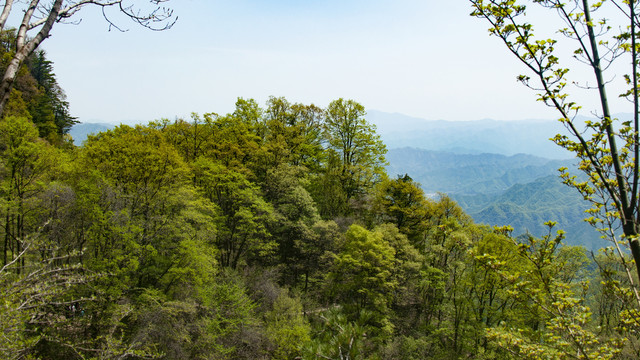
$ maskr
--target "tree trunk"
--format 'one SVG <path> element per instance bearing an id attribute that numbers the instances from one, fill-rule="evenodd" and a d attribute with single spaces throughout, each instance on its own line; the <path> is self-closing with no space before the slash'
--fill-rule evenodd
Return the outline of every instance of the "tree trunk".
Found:
<path id="1" fill-rule="evenodd" d="M 10 95 L 18 71 L 24 60 L 39 46 L 42 41 L 48 37 L 53 24 L 57 21 L 63 1 L 64 0 L 56 0 L 52 6 L 42 27 L 35 37 L 26 42 L 26 32 L 28 29 L 30 21 L 38 1 L 33 1 L 30 7 L 24 14 L 22 23 L 18 32 L 16 41 L 17 47 L 16 53 L 9 63 L 0 83 L 0 114 L 2 114 Z"/>
<path id="2" fill-rule="evenodd" d="M 4 29 L 5 23 L 8 18 L 12 8 L 13 2 L 13 0 L 5 0 L 5 5 L 1 14 L 0 15 L 0 31 Z"/>

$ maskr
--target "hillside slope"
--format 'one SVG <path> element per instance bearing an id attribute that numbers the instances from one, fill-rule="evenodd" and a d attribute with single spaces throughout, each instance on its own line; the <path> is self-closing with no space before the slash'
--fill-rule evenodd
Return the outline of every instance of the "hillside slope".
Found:
<path id="1" fill-rule="evenodd" d="M 416 181 L 420 183 L 424 191 L 431 196 L 436 196 L 438 192 L 450 195 L 476 222 L 491 225 L 511 225 L 516 235 L 527 233 L 537 236 L 545 235 L 547 230 L 543 223 L 553 221 L 558 223 L 556 229 L 564 229 L 567 233 L 567 242 L 574 245 L 581 245 L 594 250 L 606 245 L 595 230 L 582 220 L 585 216 L 584 211 L 588 206 L 579 194 L 562 183 L 558 176 L 557 169 L 563 166 L 575 169 L 570 160 L 551 160 L 524 154 L 509 156 L 494 154 L 456 154 L 410 148 L 390 149 L 386 157 L 390 164 L 387 169 L 390 176 L 407 173 Z"/>
<path id="2" fill-rule="evenodd" d="M 536 236 L 542 236 L 548 232 L 544 223 L 548 221 L 557 222 L 556 230 L 561 229 L 566 231 L 566 242 L 573 245 L 582 245 L 591 250 L 596 250 L 607 245 L 596 230 L 584 221 L 585 215 L 584 211 L 590 207 L 575 190 L 569 188 L 556 176 L 547 176 L 526 184 L 516 184 L 503 193 L 495 196 L 454 196 L 455 200 L 478 222 L 494 226 L 511 225 L 514 229 L 514 234 L 530 233 Z"/>
<path id="3" fill-rule="evenodd" d="M 82 145 L 82 144 L 89 134 L 95 134 L 111 129 L 115 127 L 115 125 L 106 123 L 80 123 L 75 125 L 70 129 L 69 134 L 71 135 L 75 145 L 78 146 Z"/>
<path id="4" fill-rule="evenodd" d="M 386 145 L 390 148 L 408 147 L 462 154 L 472 154 L 491 153 L 507 155 L 513 155 L 521 153 L 531 154 L 550 159 L 571 159 L 572 155 L 549 140 L 557 134 L 566 132 L 562 124 L 555 120 L 535 120 L 501 121 L 488 119 L 469 121 L 452 121 L 419 119 L 400 114 L 393 114 L 372 110 L 368 112 L 367 119 L 377 126 L 378 131 Z"/>
<path id="5" fill-rule="evenodd" d="M 506 190 L 513 185 L 531 182 L 543 176 L 559 174 L 557 169 L 563 166 L 572 167 L 572 161 L 562 160 L 551 160 L 531 155 L 520 154 L 511 156 L 495 154 L 459 154 L 410 148 L 390 149 L 386 157 L 389 162 L 387 170 L 391 176 L 408 173 L 415 181 L 419 182 L 426 193 L 433 194 L 440 192 L 451 194 L 477 195 L 482 194 L 496 194 Z"/>

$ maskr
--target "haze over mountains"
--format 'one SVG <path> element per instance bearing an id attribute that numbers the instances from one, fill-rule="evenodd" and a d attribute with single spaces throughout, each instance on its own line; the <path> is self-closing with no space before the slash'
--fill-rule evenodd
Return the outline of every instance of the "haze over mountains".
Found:
<path id="1" fill-rule="evenodd" d="M 389 164 L 387 169 L 390 176 L 408 174 L 432 197 L 444 192 L 457 201 L 460 205 L 476 222 L 491 225 L 511 225 L 515 235 L 529 233 L 535 236 L 545 235 L 548 231 L 544 223 L 548 221 L 558 222 L 556 229 L 566 230 L 566 242 L 573 245 L 583 245 L 588 249 L 594 250 L 607 245 L 597 232 L 582 220 L 588 205 L 577 192 L 563 184 L 558 176 L 558 169 L 563 166 L 574 170 L 576 161 L 572 154 L 554 144 L 550 139 L 558 133 L 567 133 L 562 124 L 556 120 L 527 120 L 509 121 L 483 120 L 456 122 L 439 120 L 433 121 L 374 111 L 368 111 L 368 120 L 375 124 L 389 150 L 387 157 Z"/>
<path id="2" fill-rule="evenodd" d="M 575 161 L 572 154 L 554 144 L 550 139 L 556 134 L 565 132 L 563 125 L 556 120 L 534 120 L 498 121 L 489 119 L 470 121 L 425 120 L 400 114 L 369 110 L 366 119 L 375 125 L 389 151 L 387 157 L 389 164 L 387 169 L 390 176 L 408 174 L 421 185 L 425 193 L 435 197 L 439 193 L 446 193 L 458 202 L 461 206 L 476 222 L 492 225 L 510 225 L 514 227 L 514 234 L 530 233 L 540 237 L 547 231 L 543 223 L 550 220 L 558 222 L 557 228 L 567 231 L 567 242 L 576 245 L 583 245 L 590 249 L 596 249 L 606 245 L 597 232 L 583 221 L 584 211 L 588 206 L 576 192 L 561 183 L 557 169 L 563 166 L 574 169 Z M 74 126 L 70 133 L 78 145 L 90 134 L 110 129 L 114 124 L 101 123 L 96 124 L 87 123 Z"/>
<path id="3" fill-rule="evenodd" d="M 404 147 L 409 147 L 462 154 L 477 154 L 488 153 L 508 155 L 523 154 L 530 154 L 549 159 L 568 159 L 574 156 L 548 140 L 559 133 L 566 133 L 562 124 L 556 120 L 534 120 L 500 121 L 489 119 L 466 121 L 425 120 L 400 114 L 393 114 L 372 110 L 367 113 L 367 119 L 376 125 L 385 143 L 389 149 Z"/>

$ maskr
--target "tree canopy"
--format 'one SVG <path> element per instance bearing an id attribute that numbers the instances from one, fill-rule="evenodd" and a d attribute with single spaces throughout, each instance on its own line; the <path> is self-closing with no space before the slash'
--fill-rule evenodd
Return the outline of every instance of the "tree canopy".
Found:
<path id="1" fill-rule="evenodd" d="M 632 359 L 640 357 L 638 302 L 632 256 L 616 246 L 589 257 L 585 249 L 563 245 L 564 233 L 549 221 L 547 235 L 514 237 L 509 226 L 493 228 L 477 224 L 448 195 L 427 196 L 408 173 L 392 178 L 385 172 L 385 147 L 361 104 L 354 100 L 338 99 L 324 107 L 291 102 L 283 97 L 271 97 L 263 107 L 253 99 L 239 98 L 230 114 L 194 113 L 187 118 L 161 119 L 134 126 L 122 125 L 88 137 L 84 145 L 76 147 L 64 136 L 74 120 L 44 51 L 25 57 L 0 120 L 0 226 L 2 257 L 0 269 L 0 357 L 10 359 L 481 359 Z M 633 124 L 615 124 L 605 116 L 582 148 L 564 137 L 555 140 L 579 153 L 587 184 L 565 175 L 566 182 L 579 189 L 595 205 L 593 223 L 613 237 L 618 221 L 631 245 L 635 238 L 626 231 L 621 192 L 608 191 L 626 186 L 627 195 L 635 193 L 632 156 L 636 145 Z M 142 15 L 118 1 L 65 2 L 57 0 L 46 6 L 32 0 L 36 28 L 72 16 L 85 5 L 114 7 L 146 26 L 169 19 L 170 11 Z M 475 2 L 477 16 L 515 20 L 522 10 L 515 2 Z M 493 29 L 517 50 L 532 45 L 526 36 L 511 44 L 511 31 L 531 31 L 528 26 L 505 25 L 499 20 Z M 615 140 L 625 139 L 618 156 L 622 163 L 624 186 L 618 180 L 608 125 Z M 541 50 L 551 69 L 556 65 L 546 41 L 520 60 L 532 61 Z M 10 64 L 17 51 L 10 40 L 2 43 L 3 58 Z M 26 28 L 2 32 L 3 39 L 22 38 Z M 590 38 L 585 14 L 574 14 L 569 19 L 587 26 L 586 40 Z M 550 93 L 542 99 L 563 104 L 562 92 Z M 561 12 L 561 3 L 535 1 Z M 544 66 L 542 81 L 553 82 Z M 569 127 L 576 119 L 562 118 Z M 632 41 L 621 35 L 621 45 Z"/>

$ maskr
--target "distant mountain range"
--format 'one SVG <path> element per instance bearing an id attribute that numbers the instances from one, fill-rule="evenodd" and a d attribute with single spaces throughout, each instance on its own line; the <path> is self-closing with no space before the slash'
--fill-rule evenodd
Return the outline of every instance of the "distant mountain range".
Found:
<path id="1" fill-rule="evenodd" d="M 75 125 L 71 128 L 69 132 L 76 146 L 80 146 L 86 139 L 89 134 L 94 134 L 114 128 L 117 125 L 106 123 L 80 123 Z"/>
<path id="2" fill-rule="evenodd" d="M 367 112 L 367 120 L 376 125 L 378 132 L 389 149 L 407 147 L 461 154 L 475 154 L 490 153 L 506 155 L 529 154 L 548 159 L 567 159 L 574 158 L 573 154 L 558 146 L 550 140 L 557 134 L 568 134 L 563 124 L 554 119 L 540 120 L 531 119 L 525 120 L 501 121 L 488 119 L 465 121 L 426 120 L 395 113 L 387 113 L 373 110 Z M 619 113 L 612 117 L 627 120 L 631 120 L 631 114 Z M 577 117 L 578 122 L 594 119 L 583 117 Z"/>
<path id="3" fill-rule="evenodd" d="M 500 121 L 488 119 L 469 121 L 426 120 L 399 114 L 393 114 L 370 110 L 367 115 L 367 120 L 376 125 L 378 131 L 388 148 L 408 147 L 462 154 L 473 154 L 490 153 L 508 155 L 513 155 L 523 153 L 551 159 L 565 159 L 573 157 L 570 153 L 554 144 L 550 139 L 559 133 L 567 133 L 560 121 L 552 120 L 532 120 Z"/>
<path id="4" fill-rule="evenodd" d="M 513 185 L 531 182 L 543 176 L 558 174 L 558 168 L 564 166 L 573 167 L 573 160 L 552 160 L 526 154 L 519 154 L 510 156 L 486 153 L 480 154 L 461 154 L 412 148 L 404 148 L 390 149 L 387 154 L 387 159 L 390 164 L 386 169 L 390 175 L 407 173 L 420 183 L 424 191 L 429 194 L 440 192 L 451 194 L 469 195 L 486 194 L 496 194 L 506 190 Z"/>
<path id="5" fill-rule="evenodd" d="M 569 188 L 556 176 L 547 176 L 526 184 L 516 184 L 501 194 L 492 196 L 452 196 L 477 222 L 492 225 L 508 225 L 514 227 L 514 234 L 530 233 L 536 236 L 541 236 L 548 233 L 548 228 L 543 224 L 548 221 L 553 221 L 557 223 L 555 230 L 563 229 L 566 233 L 566 242 L 573 245 L 581 245 L 592 251 L 609 245 L 592 226 L 583 221 L 585 217 L 584 210 L 589 209 L 589 204 L 574 190 Z"/>
<path id="6" fill-rule="evenodd" d="M 368 120 L 374 124 L 389 150 L 387 157 L 389 164 L 387 170 L 390 176 L 409 174 L 431 197 L 443 192 L 452 197 L 476 222 L 491 225 L 511 225 L 515 235 L 529 233 L 535 236 L 546 235 L 545 221 L 554 221 L 558 223 L 556 229 L 566 230 L 567 244 L 582 245 L 591 250 L 597 250 L 607 244 L 594 229 L 582 220 L 585 216 L 584 212 L 589 206 L 576 191 L 562 184 L 558 176 L 558 168 L 565 166 L 577 173 L 575 157 L 549 140 L 558 133 L 565 134 L 566 130 L 561 123 L 555 120 L 527 120 L 509 121 L 483 120 L 458 122 L 420 119 L 400 114 L 385 113 L 373 110 L 368 112 Z M 628 115 L 618 113 L 617 118 L 626 119 Z"/>
<path id="7" fill-rule="evenodd" d="M 438 193 L 446 193 L 451 197 L 478 223 L 501 226 L 508 225 L 514 227 L 514 235 L 529 233 L 535 236 L 546 235 L 547 229 L 543 224 L 548 221 L 557 221 L 556 230 L 566 230 L 566 242 L 573 245 L 582 245 L 591 251 L 607 245 L 593 228 L 582 220 L 586 217 L 584 212 L 589 206 L 577 192 L 563 184 L 558 175 L 558 168 L 565 166 L 577 173 L 572 160 L 552 160 L 524 154 L 509 156 L 497 154 L 457 154 L 410 148 L 390 149 L 387 156 L 390 165 L 386 168 L 390 176 L 408 174 L 417 181 L 428 195 L 436 197 Z"/>

